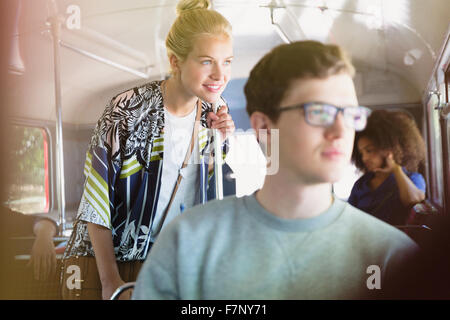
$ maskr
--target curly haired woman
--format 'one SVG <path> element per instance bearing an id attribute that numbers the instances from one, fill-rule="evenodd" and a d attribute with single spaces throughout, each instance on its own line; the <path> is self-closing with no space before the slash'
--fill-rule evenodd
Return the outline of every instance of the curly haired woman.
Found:
<path id="1" fill-rule="evenodd" d="M 354 206 L 388 223 L 395 225 L 405 224 L 410 208 L 417 203 L 425 199 L 425 192 L 426 184 L 424 178 L 418 171 L 418 166 L 424 161 L 425 153 L 424 142 L 414 120 L 406 113 L 399 111 L 376 110 L 372 113 L 368 120 L 367 127 L 363 131 L 356 133 L 352 159 L 358 169 L 362 170 L 364 174 L 353 186 L 348 202 Z"/>

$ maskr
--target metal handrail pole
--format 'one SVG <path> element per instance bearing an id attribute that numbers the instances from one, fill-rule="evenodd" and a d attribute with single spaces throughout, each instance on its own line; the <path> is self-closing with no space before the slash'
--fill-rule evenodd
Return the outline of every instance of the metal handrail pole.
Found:
<path id="1" fill-rule="evenodd" d="M 66 219 L 65 212 L 65 187 L 64 164 L 63 134 L 62 125 L 62 106 L 60 73 L 61 75 L 60 52 L 61 20 L 58 14 L 56 4 L 54 0 L 52 0 L 50 4 L 51 11 L 51 15 L 48 21 L 51 26 L 53 45 L 54 71 L 55 99 L 56 123 L 56 168 L 57 190 L 57 198 L 58 202 L 60 235 L 62 235 L 65 230 Z"/>
<path id="2" fill-rule="evenodd" d="M 221 139 L 221 135 L 219 129 L 213 129 L 214 145 L 214 151 L 215 155 L 214 160 L 215 187 L 216 191 L 216 199 L 220 200 L 223 199 L 223 183 L 222 176 L 223 178 L 222 169 L 222 158 Z M 213 110 L 216 114 L 219 106 L 218 103 L 213 103 Z"/>

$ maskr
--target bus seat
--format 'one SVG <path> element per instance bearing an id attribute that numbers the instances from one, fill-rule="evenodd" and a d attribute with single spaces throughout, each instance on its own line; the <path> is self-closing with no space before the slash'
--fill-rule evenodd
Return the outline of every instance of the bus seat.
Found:
<path id="1" fill-rule="evenodd" d="M 57 264 L 54 272 L 45 280 L 35 280 L 34 275 L 33 268 L 28 265 L 30 260 L 31 256 L 27 254 L 20 254 L 13 256 L 10 262 L 7 275 L 6 283 L 2 283 L 2 285 L 6 291 L 5 296 L 1 299 L 26 300 L 58 300 L 62 299 L 61 293 L 60 276 L 60 272 L 62 265 L 61 259 L 57 255 Z"/>
<path id="2" fill-rule="evenodd" d="M 431 235 L 431 233 L 432 229 L 429 227 L 425 225 L 396 225 L 395 227 L 400 230 L 404 232 L 414 241 L 419 245 L 419 247 L 423 248 L 428 241 L 428 240 Z"/>
<path id="3" fill-rule="evenodd" d="M 410 211 L 408 218 L 405 225 L 431 225 L 432 221 L 438 216 L 438 210 L 427 200 L 425 200 L 413 206 Z"/>

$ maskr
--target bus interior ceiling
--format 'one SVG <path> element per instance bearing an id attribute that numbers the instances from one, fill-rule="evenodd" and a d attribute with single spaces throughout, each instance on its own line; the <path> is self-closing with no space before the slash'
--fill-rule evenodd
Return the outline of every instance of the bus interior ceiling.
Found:
<path id="1" fill-rule="evenodd" d="M 53 162 L 57 151 L 55 145 L 56 127 L 53 37 L 49 20 L 57 12 L 61 18 L 60 66 L 61 96 L 65 170 L 66 206 L 72 219 L 82 193 L 84 157 L 93 127 L 113 94 L 155 79 L 162 79 L 168 75 L 168 64 L 165 46 L 165 36 L 175 16 L 176 1 L 152 0 L 60 0 L 55 2 L 44 0 L 16 0 L 10 9 L 15 18 L 12 39 L 12 68 L 14 72 L 7 85 L 8 100 L 14 103 L 11 113 L 17 124 L 48 127 L 52 136 Z M 232 79 L 224 95 L 230 104 L 230 111 L 238 127 L 247 130 L 249 126 L 242 90 L 250 70 L 259 59 L 273 47 L 287 41 L 310 39 L 339 44 L 350 53 L 356 69 L 355 82 L 359 103 L 372 108 L 398 108 L 410 111 L 422 130 L 424 123 L 423 98 L 448 30 L 450 18 L 449 0 L 352 0 L 316 1 L 302 0 L 280 1 L 218 0 L 212 2 L 214 7 L 230 21 L 233 27 L 235 59 L 233 63 Z M 57 209 L 56 187 L 51 189 L 51 206 Z M 52 184 L 57 185 L 56 175 L 52 174 Z M 56 3 L 56 12 L 51 6 Z"/>

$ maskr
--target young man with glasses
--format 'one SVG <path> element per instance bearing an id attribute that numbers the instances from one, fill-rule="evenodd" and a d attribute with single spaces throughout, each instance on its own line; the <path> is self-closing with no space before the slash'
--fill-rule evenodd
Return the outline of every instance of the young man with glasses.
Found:
<path id="1" fill-rule="evenodd" d="M 332 183 L 340 179 L 345 165 L 350 161 L 355 131 L 364 129 L 369 112 L 367 108 L 359 107 L 352 79 L 355 70 L 340 48 L 311 41 L 304 41 L 280 46 L 272 50 L 253 68 L 245 88 L 247 107 L 251 123 L 257 134 L 263 130 L 267 132 L 267 146 L 270 151 L 279 146 L 279 171 L 266 177 L 263 187 L 253 195 L 240 198 L 230 197 L 188 210 L 167 227 L 155 244 L 139 275 L 134 294 L 135 299 L 342 299 L 365 298 L 384 289 L 390 274 L 418 249 L 405 234 L 338 199 L 332 194 Z M 272 141 L 271 136 L 277 132 L 280 141 Z"/>

